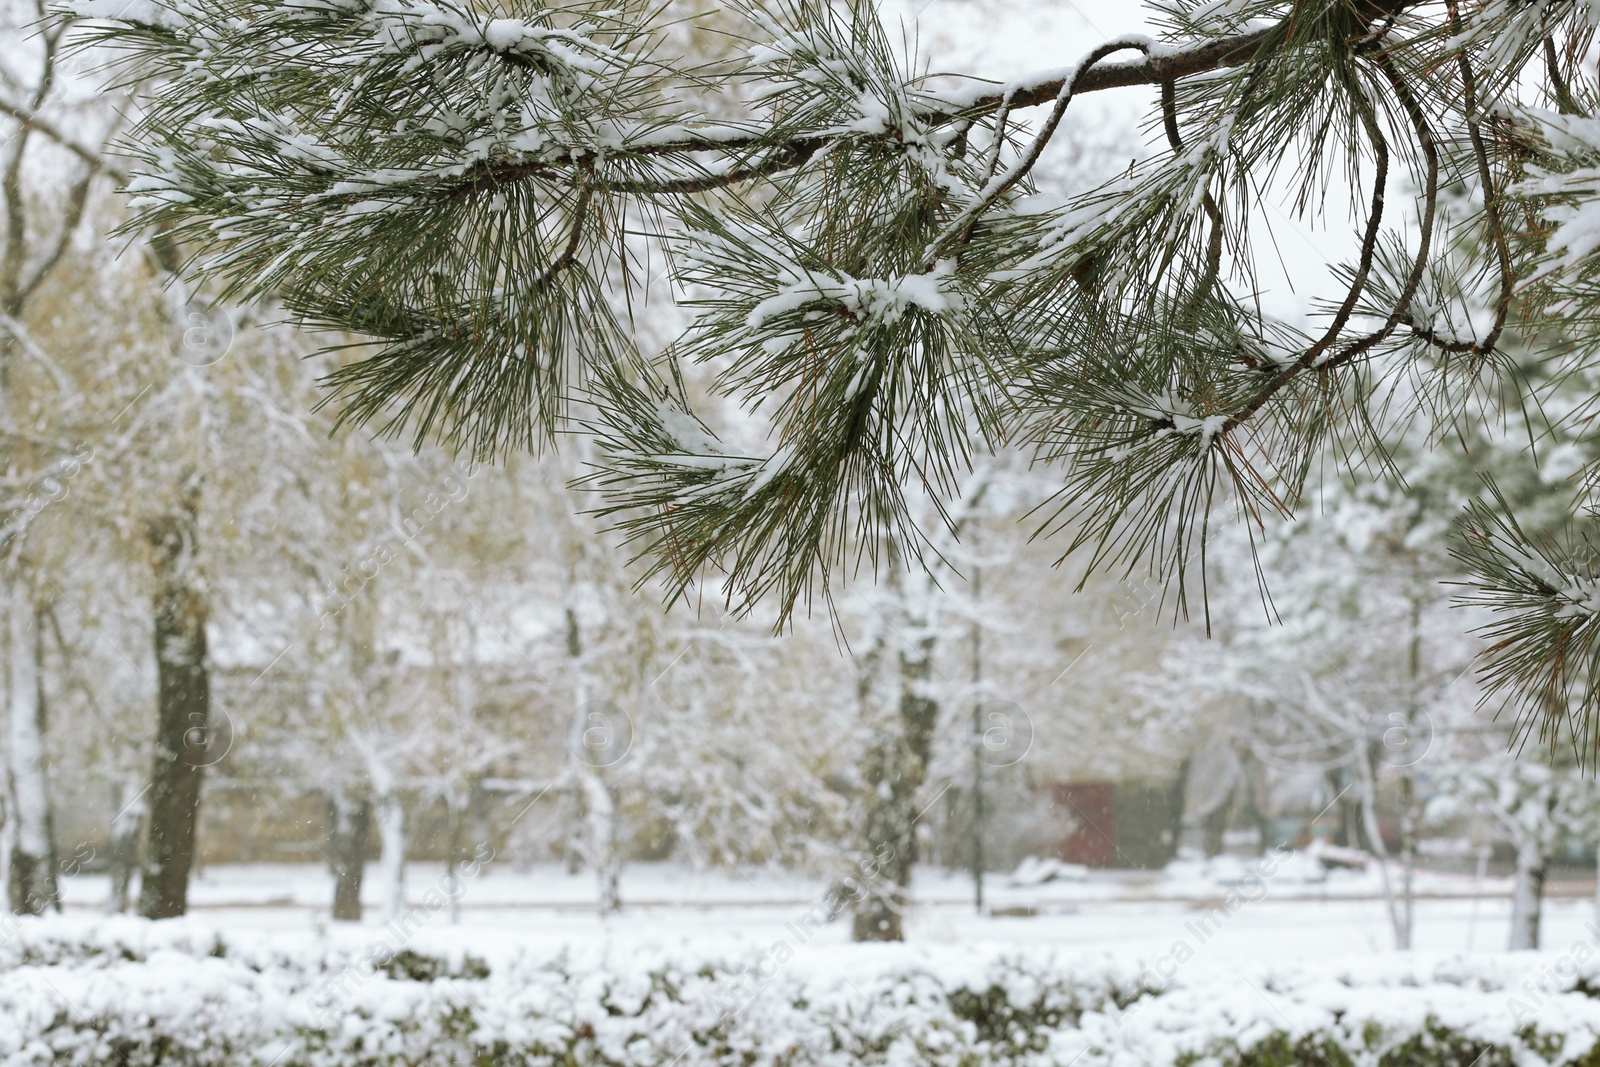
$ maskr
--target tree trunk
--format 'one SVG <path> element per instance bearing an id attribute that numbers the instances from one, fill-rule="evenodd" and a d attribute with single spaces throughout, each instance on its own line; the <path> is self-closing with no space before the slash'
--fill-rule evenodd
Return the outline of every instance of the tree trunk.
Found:
<path id="1" fill-rule="evenodd" d="M 558 798 L 559 824 L 562 829 L 562 864 L 567 875 L 576 876 L 582 869 L 585 849 L 583 842 L 585 831 L 583 816 L 584 807 L 581 790 L 562 789 Z"/>
<path id="2" fill-rule="evenodd" d="M 186 912 L 187 884 L 195 852 L 198 809 L 209 734 L 209 681 L 206 662 L 206 602 L 196 575 L 196 517 L 193 493 L 180 512 L 148 524 L 157 589 L 154 600 L 155 646 L 158 681 L 158 723 L 151 783 L 149 825 L 141 878 L 140 915 L 154 919 L 178 916 Z"/>
<path id="3" fill-rule="evenodd" d="M 8 904 L 14 913 L 39 914 L 48 909 L 60 910 L 45 763 L 44 726 L 39 674 L 39 632 L 35 607 L 24 582 L 14 565 L 6 576 L 9 584 L 9 676 L 8 765 L 10 818 L 7 828 L 8 864 Z"/>
<path id="4" fill-rule="evenodd" d="M 867 788 L 866 845 L 871 872 L 861 871 L 861 897 L 854 913 L 852 934 L 855 941 L 903 941 L 903 919 L 916 851 L 916 824 L 920 791 L 925 779 L 939 708 L 929 689 L 934 637 L 926 637 L 900 653 L 900 693 L 895 728 L 868 755 L 865 778 Z"/>
<path id="5" fill-rule="evenodd" d="M 1337 825 L 1332 837 L 1332 844 L 1339 847 L 1362 847 L 1364 835 L 1360 827 L 1360 817 L 1359 806 L 1350 795 L 1350 789 L 1345 782 L 1346 772 L 1344 768 L 1328 768 L 1324 773 L 1324 780 L 1330 793 L 1336 798 L 1333 803 L 1337 816 Z"/>
<path id="6" fill-rule="evenodd" d="M 107 914 L 121 914 L 127 910 L 133 874 L 137 868 L 139 839 L 144 826 L 146 810 L 144 794 L 142 789 L 130 800 L 124 801 L 131 783 L 119 783 L 115 793 L 115 803 L 120 807 L 110 826 L 110 848 L 109 865 L 111 884 L 106 907 Z"/>
<path id="7" fill-rule="evenodd" d="M 1422 814 L 1418 809 L 1415 764 L 1409 760 L 1402 768 L 1400 822 L 1402 861 L 1402 920 L 1397 936 L 1397 947 L 1407 951 L 1414 946 L 1415 893 L 1414 886 L 1419 823 Z M 1420 690 L 1421 660 L 1421 622 L 1422 599 L 1413 597 L 1411 609 L 1411 634 L 1408 658 L 1410 693 L 1406 715 L 1405 739 L 1408 745 L 1413 743 L 1418 710 L 1417 699 Z"/>
<path id="8" fill-rule="evenodd" d="M 1242 813 L 1247 820 L 1255 825 L 1257 834 L 1256 851 L 1257 856 L 1265 855 L 1269 847 L 1276 845 L 1277 841 L 1271 841 L 1272 825 L 1266 810 L 1267 789 L 1264 770 L 1247 749 L 1239 755 L 1241 789 L 1244 800 L 1244 808 Z"/>
<path id="9" fill-rule="evenodd" d="M 339 789 L 331 799 L 329 847 L 335 883 L 332 913 L 333 920 L 359 922 L 362 917 L 361 890 L 368 846 L 371 815 L 368 798 L 364 795 L 353 797 Z"/>
<path id="10" fill-rule="evenodd" d="M 1596 882 L 1594 902 L 1594 920 L 1597 928 L 1600 928 L 1600 847 L 1596 848 Z"/>
<path id="11" fill-rule="evenodd" d="M 1220 803 L 1204 814 L 1201 820 L 1202 846 L 1204 854 L 1208 859 L 1219 856 L 1225 849 L 1225 835 L 1234 805 L 1234 791 L 1230 790 Z"/>
<path id="12" fill-rule="evenodd" d="M 404 871 L 405 867 L 405 819 L 404 808 L 397 794 L 392 790 L 378 795 L 376 802 L 376 820 L 381 849 L 378 867 L 378 877 L 384 896 L 386 915 L 391 918 L 399 916 L 405 907 Z"/>
<path id="13" fill-rule="evenodd" d="M 1402 866 L 1401 917 L 1396 931 L 1397 949 L 1406 950 L 1413 948 L 1415 904 L 1415 892 L 1414 888 L 1417 844 L 1417 826 L 1418 818 L 1414 772 L 1408 766 L 1403 773 L 1401 781 L 1401 810 L 1400 819 Z"/>
<path id="14" fill-rule="evenodd" d="M 1513 888 L 1511 925 L 1509 950 L 1538 949 L 1540 942 L 1540 923 L 1544 885 L 1546 876 L 1545 859 L 1540 849 L 1533 843 L 1519 843 L 1516 852 L 1517 856 Z"/>
<path id="15" fill-rule="evenodd" d="M 466 858 L 468 863 L 493 854 L 491 839 L 492 834 L 489 815 L 489 791 L 484 787 L 482 776 L 476 775 L 470 781 L 468 802 L 469 852 Z"/>
<path id="16" fill-rule="evenodd" d="M 586 857 L 596 875 L 598 911 L 603 915 L 613 914 L 620 910 L 620 859 L 616 845 L 615 799 L 611 788 L 597 769 L 580 764 L 577 773 L 581 787 L 585 814 L 585 847 Z"/>
<path id="17" fill-rule="evenodd" d="M 1176 858 L 1181 846 L 1189 777 L 1191 772 L 1192 760 L 1186 757 L 1180 763 L 1177 774 L 1169 786 L 1168 795 L 1168 827 L 1166 832 L 1165 851 L 1168 862 Z"/>
<path id="18" fill-rule="evenodd" d="M 1373 745 L 1357 745 L 1356 768 L 1364 832 L 1370 844 L 1372 854 L 1378 864 L 1386 906 L 1396 938 L 1397 947 L 1404 947 L 1403 918 L 1390 876 L 1387 848 L 1383 840 L 1376 808 L 1377 784 Z"/>
<path id="19" fill-rule="evenodd" d="M 449 921 L 453 924 L 460 923 L 460 903 L 464 890 L 459 874 L 461 859 L 462 819 L 458 804 L 453 796 L 446 793 L 445 800 L 447 831 L 445 880 L 447 897 L 449 904 Z"/>
<path id="20" fill-rule="evenodd" d="M 576 764 L 575 773 L 579 784 L 584 826 L 583 853 L 597 879 L 597 906 L 601 915 L 615 914 L 621 908 L 619 887 L 621 859 L 616 844 L 616 807 L 614 791 L 606 781 L 599 761 L 603 753 L 576 750 L 569 736 L 569 748 Z M 573 662 L 575 707 L 582 711 L 587 705 L 587 681 L 584 668 L 582 635 L 575 611 L 569 606 L 566 611 L 568 653 Z M 579 742 L 587 748 L 591 734 L 588 730 L 579 730 Z"/>

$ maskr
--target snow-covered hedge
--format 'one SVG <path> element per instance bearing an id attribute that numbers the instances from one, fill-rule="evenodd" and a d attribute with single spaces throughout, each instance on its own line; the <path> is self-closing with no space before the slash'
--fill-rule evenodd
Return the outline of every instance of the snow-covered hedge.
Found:
<path id="1" fill-rule="evenodd" d="M 767 951 L 719 961 L 613 948 L 581 962 L 569 951 L 506 947 L 479 955 L 448 943 L 372 947 L 372 929 L 326 935 L 223 936 L 198 924 L 52 920 L 14 924 L 0 953 L 0 1064 L 237 1065 L 241 1067 L 514 1067 L 826 1067 L 1013 1064 L 1022 1067 L 1547 1067 L 1600 1064 L 1600 1007 L 1587 958 L 1531 955 L 1467 961 L 1388 960 L 1361 966 L 1226 969 L 1196 960 L 1166 978 L 1141 964 L 1002 949 L 814 946 L 795 956 Z"/>

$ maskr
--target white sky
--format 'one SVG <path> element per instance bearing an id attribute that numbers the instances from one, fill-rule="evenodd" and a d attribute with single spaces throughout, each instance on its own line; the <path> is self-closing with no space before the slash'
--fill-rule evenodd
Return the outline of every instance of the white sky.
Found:
<path id="1" fill-rule="evenodd" d="M 1155 33 L 1145 4 L 1102 0 L 882 0 L 887 20 L 916 21 L 921 53 L 934 68 L 1000 80 L 1069 65 L 1104 40 L 1128 33 Z M 1313 297 L 1343 294 L 1331 281 L 1326 264 L 1353 256 L 1357 244 L 1356 225 L 1347 216 L 1348 188 L 1339 183 L 1329 189 L 1327 220 L 1314 226 L 1292 219 L 1283 199 L 1262 205 L 1267 218 L 1252 223 L 1263 310 L 1290 321 L 1300 320 Z M 1099 92 L 1073 102 L 1057 139 L 1088 135 L 1094 142 L 1121 133 L 1132 143 L 1141 139 L 1140 126 L 1157 99 L 1153 86 Z M 1392 179 L 1387 221 L 1396 226 L 1412 198 Z M 1121 171 L 1129 161 L 1125 150 L 1110 161 L 1109 172 Z M 1261 222 L 1270 222 L 1275 246 Z"/>

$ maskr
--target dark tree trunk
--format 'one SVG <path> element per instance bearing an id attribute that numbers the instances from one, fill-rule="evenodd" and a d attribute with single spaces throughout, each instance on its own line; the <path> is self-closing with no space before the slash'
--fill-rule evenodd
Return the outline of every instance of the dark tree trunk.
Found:
<path id="1" fill-rule="evenodd" d="M 47 857 L 40 857 L 19 849 L 13 849 L 10 860 L 8 893 L 13 913 L 39 915 L 48 910 L 61 911 L 54 866 Z"/>
<path id="2" fill-rule="evenodd" d="M 865 769 L 867 793 L 866 834 L 867 853 L 861 871 L 853 872 L 861 887 L 853 919 L 853 938 L 857 941 L 903 941 L 903 918 L 916 852 L 916 823 L 920 790 L 925 780 L 939 707 L 928 691 L 934 640 L 928 637 L 900 656 L 900 693 L 896 728 L 868 756 Z"/>
<path id="3" fill-rule="evenodd" d="M 154 599 L 155 646 L 158 680 L 158 724 L 150 793 L 148 834 L 143 862 L 139 911 L 142 916 L 155 919 L 179 916 L 186 912 L 187 884 L 196 849 L 196 831 L 202 781 L 210 742 L 209 683 L 206 661 L 206 603 L 196 572 L 196 510 L 192 492 L 179 513 L 149 522 L 148 530 L 157 588 Z"/>
<path id="4" fill-rule="evenodd" d="M 355 798 L 340 794 L 333 799 L 331 805 L 330 849 L 335 885 L 332 918 L 337 921 L 359 921 L 362 917 L 361 890 L 368 850 L 371 815 L 369 800 L 365 795 Z"/>
<path id="5" fill-rule="evenodd" d="M 1185 758 L 1180 764 L 1177 774 L 1169 788 L 1168 797 L 1168 824 L 1166 846 L 1166 854 L 1168 861 L 1176 857 L 1181 844 L 1186 804 L 1188 783 L 1192 764 L 1190 758 Z"/>

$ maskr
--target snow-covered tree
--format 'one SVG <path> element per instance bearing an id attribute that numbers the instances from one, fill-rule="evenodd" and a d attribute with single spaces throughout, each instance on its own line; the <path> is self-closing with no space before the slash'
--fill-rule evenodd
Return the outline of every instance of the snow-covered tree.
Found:
<path id="1" fill-rule="evenodd" d="M 1428 816 L 1441 821 L 1475 815 L 1482 817 L 1507 838 L 1515 853 L 1511 927 L 1508 947 L 1513 950 L 1539 948 L 1542 905 L 1547 859 L 1564 833 L 1578 832 L 1581 836 L 1594 840 L 1597 793 L 1593 779 L 1571 764 L 1551 766 L 1520 760 L 1501 752 L 1475 761 L 1461 760 L 1446 764 L 1439 773 L 1440 791 L 1429 804 Z"/>
<path id="2" fill-rule="evenodd" d="M 31 536 L 36 521 L 86 461 L 82 428 L 60 414 L 81 401 L 78 385 L 30 334 L 27 322 L 45 287 L 65 261 L 84 220 L 93 190 L 106 175 L 101 146 L 117 123 L 114 116 L 84 108 L 82 98 L 63 97 L 58 83 L 70 80 L 62 56 L 67 25 L 57 21 L 0 59 L 0 362 L 0 477 L 5 489 L 0 504 L 0 610 L 5 616 L 4 634 L 7 717 L 3 835 L 0 843 L 9 907 L 16 912 L 38 912 L 58 906 L 46 756 L 44 688 L 39 659 L 45 645 L 42 615 L 49 589 L 37 574 L 39 547 Z M 0 18 L 10 34 L 45 15 L 42 6 L 9 3 L 0 8 Z M 38 132 L 65 118 L 77 121 L 84 140 Z"/>

